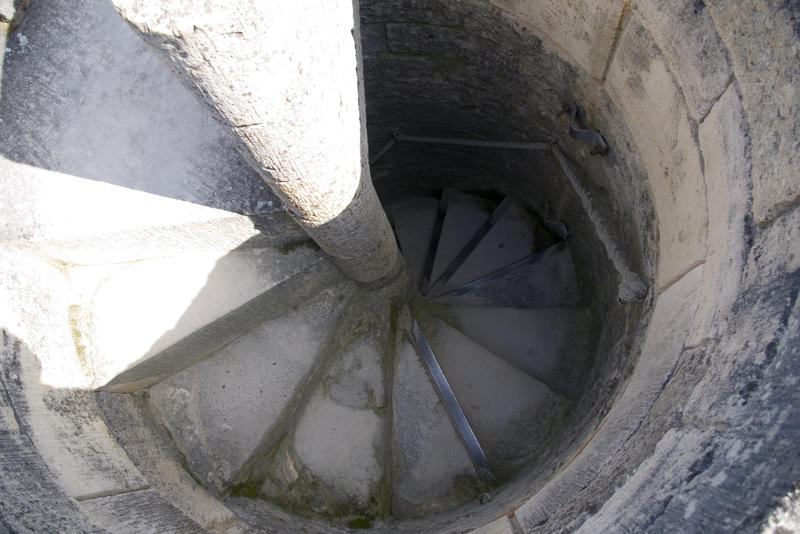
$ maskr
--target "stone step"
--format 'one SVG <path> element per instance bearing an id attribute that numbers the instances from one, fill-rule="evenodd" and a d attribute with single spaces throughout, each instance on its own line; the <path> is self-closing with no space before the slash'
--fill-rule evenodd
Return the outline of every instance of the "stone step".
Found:
<path id="1" fill-rule="evenodd" d="M 9 177 L 5 181 L 4 195 L 0 203 L 4 216 L 0 224 L 0 240 L 71 265 L 97 265 L 139 261 L 170 256 L 183 252 L 228 251 L 245 246 L 252 248 L 260 246 L 288 246 L 307 237 L 283 210 L 257 216 L 247 216 L 94 180 L 59 173 L 18 163 L 0 158 L 0 174 Z"/>
<path id="2" fill-rule="evenodd" d="M 543 449 L 566 412 L 567 403 L 542 383 L 473 341 L 463 334 L 435 318 L 429 318 L 420 322 L 437 359 L 486 455 L 496 477 L 501 480 L 509 478 L 529 459 Z"/>
<path id="3" fill-rule="evenodd" d="M 431 297 L 434 302 L 470 306 L 499 307 L 544 308 L 575 307 L 580 305 L 580 296 L 575 275 L 574 265 L 568 249 L 564 243 L 559 243 L 518 262 L 484 277 L 444 293 L 440 293 Z"/>
<path id="4" fill-rule="evenodd" d="M 261 495 L 308 515 L 323 515 L 335 522 L 345 523 L 387 515 L 388 506 L 381 506 L 386 499 L 383 485 L 384 467 L 389 454 L 385 416 L 387 399 L 384 393 L 384 366 L 386 348 L 379 330 L 374 330 L 357 340 L 332 363 L 300 415 L 294 430 L 283 439 L 272 458 L 269 473 L 260 491 Z"/>
<path id="5" fill-rule="evenodd" d="M 401 248 L 413 280 L 419 285 L 422 278 L 429 253 L 433 236 L 432 234 L 439 209 L 440 200 L 432 197 L 425 197 L 396 202 L 386 207 L 391 220 Z"/>
<path id="6" fill-rule="evenodd" d="M 475 307 L 471 306 L 453 306 L 441 317 L 478 344 L 542 382 L 556 392 L 569 396 L 576 392 L 578 370 L 586 366 L 587 351 L 578 349 L 575 345 L 587 336 L 589 311 L 582 308 L 553 308 L 539 309 Z"/>
<path id="7" fill-rule="evenodd" d="M 301 246 L 291 251 L 273 248 L 241 249 L 226 253 L 197 253 L 116 266 L 109 272 L 88 272 L 83 283 L 86 300 L 72 307 L 73 327 L 80 337 L 94 374 L 93 386 L 109 391 L 131 392 L 153 384 L 204 358 L 267 319 L 280 316 L 341 276 L 315 247 Z M 72 278 L 76 281 L 82 270 L 77 269 Z"/>
<path id="8" fill-rule="evenodd" d="M 191 471 L 209 487 L 224 490 L 231 484 L 242 466 L 260 443 L 263 437 L 278 420 L 297 389 L 312 371 L 344 304 L 355 290 L 354 283 L 348 282 L 325 290 L 295 311 L 265 322 L 208 358 L 150 388 L 149 392 L 150 404 L 185 457 Z"/>
<path id="9" fill-rule="evenodd" d="M 447 189 L 441 194 L 446 195 L 447 208 L 438 247 L 436 251 L 431 276 L 431 285 L 435 284 L 447 268 L 473 236 L 478 229 L 485 223 L 491 213 L 493 206 L 491 202 L 480 197 L 459 192 L 454 190 Z"/>
<path id="10" fill-rule="evenodd" d="M 507 205 L 498 219 L 444 286 L 445 290 L 457 287 L 515 262 L 535 252 L 536 242 L 534 235 L 535 222 L 518 203 L 508 200 Z"/>
<path id="11" fill-rule="evenodd" d="M 481 484 L 468 454 L 445 409 L 422 361 L 407 334 L 411 329 L 410 317 L 406 315 L 405 320 L 399 321 L 394 370 L 392 414 L 394 436 L 392 480 L 393 484 L 392 511 L 395 518 L 426 517 L 462 504 L 478 497 L 481 491 Z"/>

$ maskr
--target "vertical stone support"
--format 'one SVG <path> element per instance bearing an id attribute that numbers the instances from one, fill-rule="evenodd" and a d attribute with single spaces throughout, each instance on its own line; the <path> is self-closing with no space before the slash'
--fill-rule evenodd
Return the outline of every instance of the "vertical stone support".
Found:
<path id="1" fill-rule="evenodd" d="M 352 0 L 294 0 L 290 2 L 247 0 L 217 0 L 202 2 L 191 0 L 113 0 L 118 12 L 151 44 L 161 51 L 167 63 L 213 111 L 216 117 L 232 131 L 240 150 L 286 204 L 296 220 L 351 278 L 361 282 L 373 282 L 393 273 L 399 262 L 399 253 L 389 224 L 370 179 L 367 157 L 364 98 L 357 10 Z"/>

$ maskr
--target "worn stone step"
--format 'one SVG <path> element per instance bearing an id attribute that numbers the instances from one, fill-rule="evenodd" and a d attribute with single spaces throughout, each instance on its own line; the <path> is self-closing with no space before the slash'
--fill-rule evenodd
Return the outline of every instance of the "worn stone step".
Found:
<path id="1" fill-rule="evenodd" d="M 431 284 L 435 284 L 447 268 L 480 227 L 484 224 L 491 213 L 493 206 L 491 202 L 483 198 L 447 189 L 441 193 L 447 197 L 447 209 L 432 271 Z"/>
<path id="2" fill-rule="evenodd" d="M 542 382 L 556 392 L 570 396 L 576 392 L 581 369 L 586 368 L 588 355 L 586 348 L 578 345 L 584 344 L 589 326 L 589 312 L 584 308 L 555 308 L 537 309 L 454 306 L 441 315 L 443 319 L 478 344 Z"/>
<path id="3" fill-rule="evenodd" d="M 279 418 L 295 391 L 312 371 L 330 331 L 348 298 L 355 290 L 353 283 L 347 282 L 325 290 L 294 311 L 265 322 L 208 358 L 150 388 L 150 404 L 186 458 L 189 467 L 207 486 L 221 490 L 229 486 L 245 461 L 249 458 L 264 436 Z"/>
<path id="4" fill-rule="evenodd" d="M 144 532 L 172 532 L 200 534 L 207 531 L 170 504 L 158 491 L 151 489 L 101 497 L 81 502 L 80 505 L 83 510 L 95 523 L 116 534 L 138 534 Z"/>
<path id="5" fill-rule="evenodd" d="M 425 266 L 430 250 L 433 232 L 439 208 L 439 199 L 431 197 L 423 197 L 396 202 L 386 207 L 387 212 L 390 216 L 403 254 L 413 280 L 419 285 L 424 273 Z"/>
<path id="6" fill-rule="evenodd" d="M 509 200 L 507 205 L 495 223 L 444 286 L 445 290 L 459 286 L 513 263 L 535 252 L 537 243 L 534 234 L 536 224 L 532 217 L 516 202 Z"/>
<path id="7" fill-rule="evenodd" d="M 373 330 L 355 341 L 332 363 L 299 416 L 295 427 L 281 442 L 272 457 L 269 473 L 259 492 L 274 502 L 289 503 L 291 509 L 310 515 L 323 515 L 335 522 L 343 523 L 385 515 L 389 510 L 381 506 L 387 497 L 382 483 L 384 476 L 384 465 L 388 457 L 385 422 L 384 366 L 386 346 L 379 330 Z"/>
<path id="8" fill-rule="evenodd" d="M 579 306 L 581 302 L 571 255 L 564 243 L 559 243 L 515 264 L 452 290 L 431 296 L 434 302 L 473 306 L 537 308 L 572 307 Z"/>
<path id="9" fill-rule="evenodd" d="M 493 472 L 501 480 L 512 476 L 521 465 L 543 449 L 566 413 L 567 403 L 551 391 L 547 386 L 473 341 L 463 334 L 435 318 L 428 318 L 420 322 L 438 361 L 488 459 Z"/>
<path id="10" fill-rule="evenodd" d="M 425 517 L 455 507 L 477 497 L 480 493 L 481 485 L 469 456 L 445 409 L 422 361 L 405 332 L 410 331 L 410 323 L 399 326 L 394 370 L 392 415 L 394 432 L 392 514 L 398 518 Z"/>
<path id="11" fill-rule="evenodd" d="M 88 272 L 86 300 L 72 307 L 73 328 L 78 332 L 94 374 L 94 386 L 110 391 L 129 392 L 149 386 L 202 359 L 265 320 L 281 315 L 341 276 L 314 247 L 302 246 L 290 251 L 271 248 L 245 249 L 224 253 L 198 253 L 119 266 L 103 278 Z"/>

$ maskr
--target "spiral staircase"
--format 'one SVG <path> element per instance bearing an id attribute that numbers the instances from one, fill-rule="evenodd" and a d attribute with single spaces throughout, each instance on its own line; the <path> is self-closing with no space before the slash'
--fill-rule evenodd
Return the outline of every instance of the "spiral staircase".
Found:
<path id="1" fill-rule="evenodd" d="M 796 68 L 795 6 L 742 7 L 716 2 L 565 2 L 555 9 L 545 2 L 402 0 L 360 2 L 367 121 L 373 180 L 403 256 L 403 268 L 378 284 L 356 283 L 302 230 L 209 114 L 105 2 L 0 2 L 0 27 L 7 29 L 0 90 L 0 329 L 0 532 L 193 532 L 306 534 L 347 532 L 508 534 L 582 531 L 752 531 L 790 522 L 796 491 L 798 316 L 796 149 Z M 579 102 L 608 142 L 607 152 L 591 150 L 564 114 L 564 101 Z M 481 142 L 483 146 L 402 142 L 386 153 L 382 145 L 397 131 Z M 561 146 L 561 152 L 488 148 L 494 140 Z M 622 299 L 625 269 L 647 282 L 646 295 Z M 6 26 L 6 10 L 11 4 L 28 12 Z"/>
<path id="2" fill-rule="evenodd" d="M 568 416 L 588 362 L 585 338 L 586 310 L 582 310 L 570 254 L 537 217 L 509 198 L 497 202 L 478 196 L 445 189 L 439 198 L 411 198 L 387 206 L 410 272 L 384 288 L 369 290 L 337 277 L 303 302 L 261 323 L 210 356 L 149 388 L 150 409 L 168 432 L 191 473 L 209 489 L 233 496 L 238 505 L 257 513 L 259 498 L 296 512 L 351 525 L 373 525 L 443 512 L 472 500 L 488 499 L 494 487 L 512 478 L 543 451 Z"/>

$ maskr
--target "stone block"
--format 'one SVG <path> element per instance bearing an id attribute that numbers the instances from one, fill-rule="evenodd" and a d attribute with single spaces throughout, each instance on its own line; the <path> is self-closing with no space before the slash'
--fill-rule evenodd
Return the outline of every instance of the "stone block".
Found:
<path id="1" fill-rule="evenodd" d="M 145 490 L 83 501 L 79 504 L 84 511 L 96 524 L 105 528 L 110 532 L 122 534 L 138 534 L 144 532 L 173 532 L 202 534 L 207 531 L 201 527 L 167 502 L 157 490 Z"/>
<path id="2" fill-rule="evenodd" d="M 535 34 L 554 45 L 557 51 L 566 55 L 568 60 L 579 65 L 595 78 L 601 78 L 607 65 L 614 41 L 617 35 L 625 3 L 621 0 L 613 0 L 602 2 L 583 0 L 572 2 L 560 2 L 556 0 L 533 2 L 522 0 L 490 0 L 493 4 L 510 13 Z"/>
<path id="3" fill-rule="evenodd" d="M 75 501 L 66 495 L 54 479 L 48 468 L 26 436 L 18 434 L 0 434 L 0 529 L 4 532 L 54 532 L 99 533 L 105 531 L 93 525 L 80 509 Z"/>
<path id="4" fill-rule="evenodd" d="M 731 85 L 715 104 L 699 128 L 699 141 L 703 157 L 709 217 L 707 255 L 703 271 L 702 296 L 698 317 L 702 319 L 697 323 L 693 337 L 686 341 L 690 345 L 697 345 L 702 339 L 720 332 L 726 318 L 741 289 L 741 282 L 748 246 L 748 240 L 752 238 L 751 217 L 751 167 L 748 159 L 750 142 L 747 125 L 736 88 Z M 714 324 L 721 320 L 723 324 Z"/>
<path id="5" fill-rule="evenodd" d="M 0 22 L 10 22 L 14 17 L 16 11 L 14 4 L 14 0 L 0 0 Z"/>
<path id="6" fill-rule="evenodd" d="M 353 292 L 353 285 L 347 284 L 323 292 L 291 313 L 267 321 L 222 349 L 212 357 L 189 368 L 149 389 L 151 406 L 172 435 L 176 444 L 187 460 L 189 469 L 209 486 L 221 490 L 228 486 L 271 428 L 280 420 L 285 409 L 314 366 L 343 300 Z"/>
<path id="7" fill-rule="evenodd" d="M 291 296 L 283 295 L 283 299 L 269 299 L 269 292 L 285 293 L 280 289 L 296 275 L 316 265 L 320 274 L 310 273 L 305 279 L 310 287 L 318 287 L 317 280 L 329 280 L 331 273 L 320 264 L 322 253 L 310 246 L 300 246 L 291 252 L 281 249 L 239 249 L 229 253 L 209 252 L 186 253 L 176 257 L 124 264 L 101 276 L 91 277 L 85 286 L 93 288 L 87 300 L 74 305 L 73 324 L 84 340 L 87 357 L 91 362 L 94 387 L 109 386 L 118 391 L 131 391 L 152 383 L 201 359 L 256 325 L 230 320 L 232 314 L 239 319 L 255 316 L 252 307 L 262 311 L 261 317 L 282 314 Z M 216 328 L 218 321 L 223 321 L 229 328 Z M 159 356 L 165 351 L 171 351 L 169 358 Z M 267 299 L 268 307 L 256 299 Z"/>
<path id="8" fill-rule="evenodd" d="M 425 54 L 446 53 L 469 53 L 470 49 L 475 47 L 474 38 L 463 29 L 431 24 L 405 23 L 386 23 L 386 37 L 390 51 L 397 53 Z"/>
<path id="9" fill-rule="evenodd" d="M 109 429 L 116 440 L 147 479 L 151 488 L 159 491 L 170 504 L 208 530 L 212 530 L 220 525 L 228 525 L 232 532 L 249 532 L 240 519 L 219 500 L 198 483 L 187 470 L 184 459 L 168 438 L 163 428 L 153 424 L 152 417 L 145 395 L 98 393 L 97 399 Z"/>
<path id="10" fill-rule="evenodd" d="M 641 424 L 661 394 L 683 351 L 685 338 L 691 330 L 697 308 L 697 295 L 702 279 L 703 267 L 699 265 L 657 297 L 642 350 L 632 376 L 624 386 L 621 394 L 593 437 L 587 442 L 574 459 L 527 502 L 517 510 L 516 515 L 525 531 L 539 525 L 583 489 L 614 460 L 615 456 L 640 428 Z"/>
<path id="11" fill-rule="evenodd" d="M 761 224 L 772 219 L 800 200 L 800 174 L 796 171 L 800 166 L 800 68 L 800 49 L 797 45 L 797 20 L 800 15 L 800 6 L 795 2 L 763 2 L 756 0 L 729 2 L 722 0 L 708 0 L 706 4 L 729 55 L 742 98 L 743 108 L 751 129 L 753 177 L 753 210 L 756 223 Z"/>
<path id="12" fill-rule="evenodd" d="M 656 286 L 657 291 L 661 291 L 705 259 L 707 226 L 706 195 L 699 153 L 681 91 L 675 83 L 667 63 L 644 28 L 632 19 L 621 35 L 616 53 L 608 72 L 607 89 L 634 137 L 650 186 L 658 222 L 659 242 L 659 263 Z"/>
<path id="13" fill-rule="evenodd" d="M 0 223 L 0 239 L 64 262 L 80 265 L 129 262 L 174 254 L 179 251 L 218 250 L 231 250 L 245 243 L 250 246 L 270 243 L 303 240 L 306 236 L 284 211 L 280 210 L 255 218 L 115 185 L 55 172 L 19 163 L 0 157 L 0 174 L 5 190 L 0 206 L 5 215 Z"/>
<path id="14" fill-rule="evenodd" d="M 503 516 L 488 524 L 472 531 L 471 534 L 517 534 L 510 519 L 505 516 Z"/>
<path id="15" fill-rule="evenodd" d="M 693 119 L 699 120 L 707 114 L 716 99 L 725 89 L 732 75 L 725 48 L 716 32 L 714 23 L 703 2 L 684 0 L 669 2 L 660 2 L 656 0 L 636 0 L 633 4 L 633 11 L 640 22 L 651 34 L 656 44 L 662 52 L 683 91 L 690 114 Z"/>
<path id="16" fill-rule="evenodd" d="M 9 160 L 57 172 L 59 177 L 72 175 L 247 215 L 271 211 L 267 203 L 277 201 L 262 179 L 248 165 L 207 110 L 127 26 L 109 2 L 93 5 L 58 0 L 37 5 L 32 1 L 19 28 L 29 42 L 25 50 L 18 49 L 18 39 L 13 39 L 14 52 L 5 58 L 0 116 L 0 152 Z M 71 215 L 83 219 L 76 206 Z M 69 227 L 69 218 L 58 221 Z M 61 16 L 68 9 L 70 17 Z"/>
<path id="17" fill-rule="evenodd" d="M 69 286 L 63 272 L 49 263 L 16 251 L 5 251 L 0 256 L 0 321 L 4 326 L 0 348 L 0 379 L 21 431 L 27 434 L 67 495 L 77 498 L 137 489 L 146 485 L 146 481 L 109 434 L 89 387 L 87 369 L 77 353 L 74 339 L 71 335 L 68 315 L 69 305 Z"/>
<path id="18" fill-rule="evenodd" d="M 768 226 L 760 231 L 750 252 L 744 278 L 744 285 L 748 287 L 759 284 L 765 281 L 778 279 L 789 273 L 796 273 L 800 268 L 800 208 L 796 207 L 793 210 L 776 219 Z"/>
<path id="19" fill-rule="evenodd" d="M 393 513 L 399 517 L 423 517 L 464 503 L 474 498 L 477 492 L 470 490 L 470 484 L 475 485 L 475 470 L 461 440 L 454 427 L 420 358 L 411 344 L 404 339 L 398 338 L 393 397 L 393 417 L 394 437 L 393 472 L 394 490 L 392 506 Z"/>

